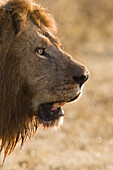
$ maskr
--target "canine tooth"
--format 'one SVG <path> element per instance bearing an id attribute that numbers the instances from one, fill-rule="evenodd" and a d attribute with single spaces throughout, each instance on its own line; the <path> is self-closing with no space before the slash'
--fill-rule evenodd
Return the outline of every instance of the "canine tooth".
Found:
<path id="1" fill-rule="evenodd" d="M 56 103 L 52 106 L 56 109 L 59 107 L 59 103 Z"/>

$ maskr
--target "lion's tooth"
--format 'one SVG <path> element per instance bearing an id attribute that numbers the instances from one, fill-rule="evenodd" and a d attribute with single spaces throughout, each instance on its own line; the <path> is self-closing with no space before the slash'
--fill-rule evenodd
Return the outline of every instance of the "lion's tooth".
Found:
<path id="1" fill-rule="evenodd" d="M 61 105 L 59 103 L 55 103 L 54 105 L 53 103 L 52 111 L 58 110 L 56 109 Z"/>
<path id="2" fill-rule="evenodd" d="M 52 106 L 56 109 L 59 107 L 59 103 L 56 103 Z"/>

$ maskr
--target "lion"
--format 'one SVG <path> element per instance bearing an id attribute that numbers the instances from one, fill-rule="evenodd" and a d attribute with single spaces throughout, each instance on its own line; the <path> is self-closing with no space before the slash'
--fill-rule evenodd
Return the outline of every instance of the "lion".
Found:
<path id="1" fill-rule="evenodd" d="M 22 146 L 26 139 L 31 137 L 37 130 L 40 125 L 47 127 L 60 126 L 63 121 L 64 111 L 63 113 L 62 106 L 66 103 L 71 102 L 75 100 L 79 97 L 82 92 L 83 85 L 89 77 L 89 73 L 87 68 L 83 65 L 75 60 L 67 53 L 63 51 L 62 46 L 57 36 L 57 28 L 56 23 L 52 15 L 44 8 L 37 4 L 36 4 L 29 0 L 8 0 L 0 3 L 0 135 L 1 143 L 0 152 L 4 149 L 4 160 L 14 149 L 17 143 L 20 141 Z"/>

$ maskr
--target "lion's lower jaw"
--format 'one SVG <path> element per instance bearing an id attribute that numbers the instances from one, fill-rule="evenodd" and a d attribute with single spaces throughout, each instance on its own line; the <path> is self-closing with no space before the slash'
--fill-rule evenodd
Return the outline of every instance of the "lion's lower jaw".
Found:
<path id="1" fill-rule="evenodd" d="M 40 126 L 41 124 L 44 128 L 48 127 L 47 128 L 51 127 L 49 128 L 60 128 L 61 125 L 63 125 L 63 119 L 64 119 L 62 115 L 61 117 L 60 117 L 57 119 L 50 121 L 46 121 L 42 120 L 38 121 L 40 122 Z"/>

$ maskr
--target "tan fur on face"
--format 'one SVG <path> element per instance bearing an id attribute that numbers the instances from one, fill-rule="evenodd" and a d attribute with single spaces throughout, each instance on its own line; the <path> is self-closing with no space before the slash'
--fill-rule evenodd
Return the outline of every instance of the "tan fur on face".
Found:
<path id="1" fill-rule="evenodd" d="M 27 137 L 31 137 L 36 131 L 39 125 L 39 120 L 37 114 L 37 109 L 39 104 L 43 103 L 60 101 L 68 101 L 76 96 L 80 90 L 78 84 L 74 83 L 73 76 L 80 75 L 86 70 L 84 66 L 77 62 L 72 59 L 69 54 L 65 53 L 60 47 L 59 41 L 56 36 L 56 25 L 54 20 L 52 16 L 43 8 L 38 5 L 34 4 L 28 0 L 10 0 L 0 4 L 0 127 L 1 151 L 4 149 L 5 154 L 4 161 L 6 156 L 12 152 L 16 145 L 20 139 L 22 144 L 23 144 Z M 47 55 L 46 57 L 43 57 L 36 55 L 36 48 L 44 48 Z"/>

